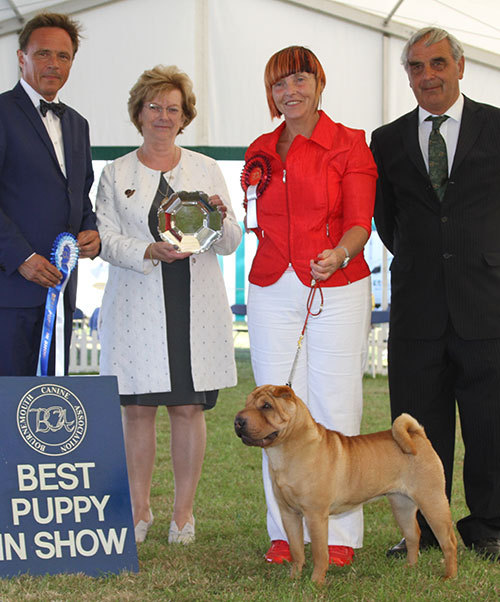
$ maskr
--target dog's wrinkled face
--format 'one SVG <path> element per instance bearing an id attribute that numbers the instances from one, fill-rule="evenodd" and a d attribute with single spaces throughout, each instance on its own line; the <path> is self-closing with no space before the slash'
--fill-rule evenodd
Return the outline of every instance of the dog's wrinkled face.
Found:
<path id="1" fill-rule="evenodd" d="M 275 443 L 279 438 L 281 433 L 285 430 L 295 414 L 296 409 L 295 396 L 291 388 L 286 386 L 264 385 L 255 389 L 247 398 L 245 408 L 237 414 L 234 423 L 236 433 L 246 445 L 265 448 Z"/>

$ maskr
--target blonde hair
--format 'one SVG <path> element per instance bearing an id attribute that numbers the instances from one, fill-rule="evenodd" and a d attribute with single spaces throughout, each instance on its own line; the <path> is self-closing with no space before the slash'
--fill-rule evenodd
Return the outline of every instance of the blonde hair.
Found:
<path id="1" fill-rule="evenodd" d="M 140 122 L 139 115 L 145 103 L 151 101 L 157 94 L 177 89 L 181 92 L 182 98 L 182 109 L 184 117 L 184 123 L 178 133 L 182 133 L 185 127 L 191 123 L 197 114 L 195 106 L 196 100 L 191 79 L 185 73 L 181 71 L 175 66 L 170 66 L 158 65 L 153 68 L 143 72 L 129 92 L 128 107 L 129 116 L 132 122 L 142 135 L 142 130 Z"/>

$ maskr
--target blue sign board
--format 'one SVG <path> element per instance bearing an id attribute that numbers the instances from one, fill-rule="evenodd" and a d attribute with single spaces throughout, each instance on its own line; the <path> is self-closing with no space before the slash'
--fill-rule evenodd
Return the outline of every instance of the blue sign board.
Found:
<path id="1" fill-rule="evenodd" d="M 33 575 L 82 572 L 94 576 L 125 571 L 138 571 L 137 553 L 135 543 L 116 378 L 96 376 L 78 377 L 0 377 L 0 578 L 29 573 Z"/>

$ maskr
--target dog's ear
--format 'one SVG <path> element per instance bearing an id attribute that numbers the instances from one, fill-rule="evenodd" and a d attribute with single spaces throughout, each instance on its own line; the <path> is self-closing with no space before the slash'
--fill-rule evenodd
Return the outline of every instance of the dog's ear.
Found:
<path id="1" fill-rule="evenodd" d="M 278 397 L 286 399 L 292 399 L 294 396 L 293 390 L 288 386 L 275 386 L 272 392 L 275 397 Z"/>

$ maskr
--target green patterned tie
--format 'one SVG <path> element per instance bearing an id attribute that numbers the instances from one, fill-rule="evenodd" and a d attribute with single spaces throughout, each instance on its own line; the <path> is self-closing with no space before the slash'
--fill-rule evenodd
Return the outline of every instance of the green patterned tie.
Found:
<path id="1" fill-rule="evenodd" d="M 446 114 L 439 116 L 430 116 L 425 119 L 432 122 L 432 130 L 429 139 L 428 147 L 429 157 L 429 174 L 432 185 L 440 201 L 442 201 L 448 180 L 448 163 L 446 145 L 445 141 L 439 130 L 443 122 L 449 118 Z"/>

